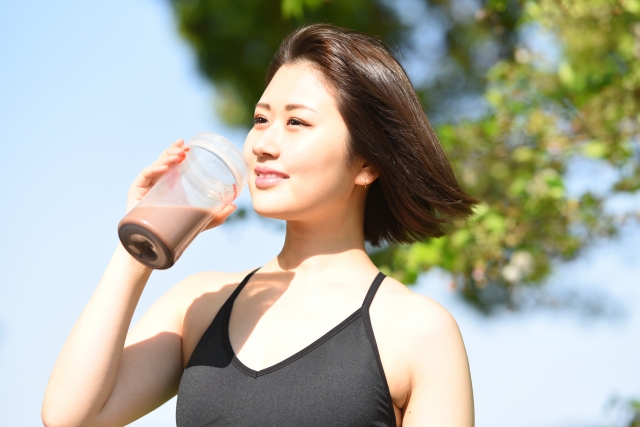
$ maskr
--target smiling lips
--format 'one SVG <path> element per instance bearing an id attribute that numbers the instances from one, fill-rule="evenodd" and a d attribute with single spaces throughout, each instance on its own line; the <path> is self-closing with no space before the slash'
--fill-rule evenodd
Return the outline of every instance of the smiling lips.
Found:
<path id="1" fill-rule="evenodd" d="M 281 172 L 271 169 L 264 167 L 256 167 L 255 172 L 257 176 L 255 182 L 256 188 L 262 189 L 277 185 L 285 181 L 289 176 Z"/>

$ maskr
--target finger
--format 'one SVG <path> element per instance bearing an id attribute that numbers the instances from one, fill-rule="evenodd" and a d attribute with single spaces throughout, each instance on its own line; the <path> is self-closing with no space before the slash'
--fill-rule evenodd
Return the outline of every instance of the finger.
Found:
<path id="1" fill-rule="evenodd" d="M 152 163 L 153 166 L 168 165 L 174 165 L 179 163 L 183 161 L 186 157 L 186 153 L 182 152 L 182 151 L 174 154 L 168 153 L 164 153 L 157 159 Z"/>
<path id="2" fill-rule="evenodd" d="M 224 223 L 229 216 L 236 210 L 237 206 L 234 204 L 230 204 L 218 213 L 209 223 L 204 229 L 207 230 L 218 226 Z"/>
<path id="3" fill-rule="evenodd" d="M 171 165 L 175 165 L 185 160 L 186 156 L 186 154 L 182 153 L 183 154 L 178 154 L 169 156 L 164 159 L 164 162 L 160 163 L 161 164 Z"/>
<path id="4" fill-rule="evenodd" d="M 176 154 L 184 151 L 185 149 L 184 145 L 185 145 L 184 141 L 181 139 L 179 139 L 169 146 L 163 153 L 172 154 Z"/>
<path id="5" fill-rule="evenodd" d="M 169 146 L 166 151 L 170 149 L 177 148 L 181 148 L 185 145 L 184 140 L 180 139 L 178 139 Z"/>
<path id="6" fill-rule="evenodd" d="M 157 180 L 159 177 L 169 169 L 169 165 L 152 165 L 142 170 L 134 182 L 134 185 L 140 187 L 146 187 Z"/>
<path id="7" fill-rule="evenodd" d="M 153 162 L 153 165 L 169 164 L 173 164 L 181 162 L 186 157 L 186 153 L 189 149 L 184 147 L 184 140 L 178 140 L 161 153 L 159 157 Z"/>
<path id="8" fill-rule="evenodd" d="M 169 149 L 165 150 L 164 155 L 167 156 L 185 154 L 188 149 L 184 147 L 170 147 Z"/>

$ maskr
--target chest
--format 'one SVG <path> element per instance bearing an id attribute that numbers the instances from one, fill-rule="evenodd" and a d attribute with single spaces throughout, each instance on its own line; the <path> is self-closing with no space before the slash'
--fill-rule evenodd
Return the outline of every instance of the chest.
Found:
<path id="1" fill-rule="evenodd" d="M 364 315 L 362 319 L 363 325 L 362 336 L 367 336 L 368 343 L 364 350 L 377 353 L 395 408 L 401 408 L 405 406 L 410 390 L 410 373 L 404 357 L 402 343 L 398 341 L 399 334 L 393 314 L 385 309 L 384 298 L 375 299 L 368 308 L 362 311 L 362 301 L 366 290 L 355 293 L 351 298 L 340 298 L 331 294 L 317 294 L 310 298 L 269 300 L 258 303 L 252 300 L 251 293 L 242 294 L 235 300 L 228 327 L 230 343 L 237 359 L 253 370 L 265 369 L 291 357 L 327 338 L 350 316 L 359 311 Z M 333 347 L 336 352 L 343 352 L 339 348 Z M 351 346 L 347 342 L 339 345 Z"/>
<path id="2" fill-rule="evenodd" d="M 247 292 L 227 301 L 203 336 L 185 370 L 180 387 L 178 412 L 184 421 L 178 425 L 329 425 L 329 419 L 337 425 L 393 425 L 399 417 L 398 402 L 403 399 L 401 372 L 392 352 L 386 350 L 390 342 L 389 330 L 382 319 L 376 319 L 377 327 L 374 333 L 368 309 L 348 298 L 339 299 L 317 295 L 312 299 L 292 301 L 256 297 L 255 293 Z M 270 408 L 278 408 L 277 414 L 287 413 L 292 424 L 269 418 Z M 379 352 L 377 342 L 381 337 L 386 349 Z M 309 418 L 311 414 L 323 421 L 316 424 Z"/>
<path id="3" fill-rule="evenodd" d="M 261 370 L 276 364 L 314 344 L 338 327 L 355 312 L 360 310 L 360 302 L 355 300 L 332 298 L 330 294 L 318 294 L 313 297 L 285 295 L 274 301 L 272 298 L 260 300 L 248 292 L 239 295 L 235 301 L 230 316 L 228 327 L 229 339 L 235 354 L 245 365 L 257 370 Z"/>
<path id="4" fill-rule="evenodd" d="M 245 365 L 235 354 L 224 328 L 224 319 L 216 318 L 196 349 L 183 375 L 178 393 L 177 420 L 179 427 L 208 425 L 215 426 L 262 426 L 267 425 L 290 426 L 390 426 L 395 424 L 395 414 L 379 360 L 376 356 L 361 312 L 356 312 L 311 345 L 269 367 L 255 370 Z"/>

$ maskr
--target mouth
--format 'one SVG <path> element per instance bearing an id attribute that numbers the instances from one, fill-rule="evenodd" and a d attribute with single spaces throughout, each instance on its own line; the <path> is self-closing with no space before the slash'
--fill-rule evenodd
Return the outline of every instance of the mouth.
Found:
<path id="1" fill-rule="evenodd" d="M 289 176 L 279 171 L 268 168 L 262 167 L 256 167 L 255 170 L 256 175 L 255 184 L 257 188 L 262 189 L 277 185 L 285 181 Z"/>
<path id="2" fill-rule="evenodd" d="M 256 173 L 256 175 L 260 177 L 271 178 L 281 178 L 285 179 L 289 177 L 285 175 L 278 173 Z"/>

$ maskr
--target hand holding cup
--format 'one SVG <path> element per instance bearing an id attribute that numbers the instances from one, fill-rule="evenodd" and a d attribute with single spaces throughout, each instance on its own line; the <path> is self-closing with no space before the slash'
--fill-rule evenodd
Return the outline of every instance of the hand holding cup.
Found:
<path id="1" fill-rule="evenodd" d="M 223 223 L 236 207 L 233 202 L 246 183 L 248 172 L 242 153 L 226 139 L 212 133 L 200 133 L 187 144 L 180 139 L 163 152 L 158 159 L 138 175 L 130 188 L 127 206 L 127 214 L 119 224 L 118 233 L 125 249 L 140 262 L 152 268 L 165 269 L 173 265 L 193 239 L 203 230 L 213 228 Z"/>

